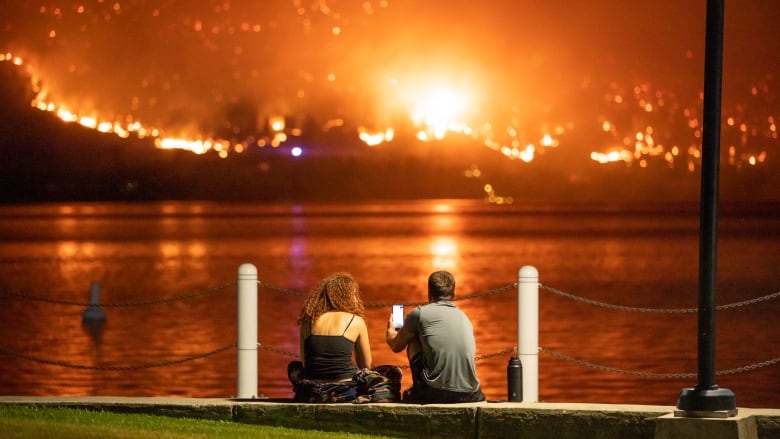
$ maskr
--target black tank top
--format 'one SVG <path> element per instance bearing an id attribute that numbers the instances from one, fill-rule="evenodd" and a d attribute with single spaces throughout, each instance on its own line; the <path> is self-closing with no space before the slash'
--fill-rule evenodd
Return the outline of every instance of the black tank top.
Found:
<path id="1" fill-rule="evenodd" d="M 338 380 L 353 377 L 356 371 L 356 367 L 352 359 L 355 342 L 347 339 L 344 335 L 354 319 L 354 315 L 341 335 L 310 335 L 304 342 L 304 353 L 306 361 L 304 376 L 309 379 Z"/>

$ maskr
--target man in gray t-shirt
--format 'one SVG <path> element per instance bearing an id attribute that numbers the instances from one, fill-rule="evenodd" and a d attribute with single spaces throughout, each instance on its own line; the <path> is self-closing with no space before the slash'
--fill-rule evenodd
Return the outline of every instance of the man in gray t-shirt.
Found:
<path id="1" fill-rule="evenodd" d="M 437 271 L 430 275 L 428 281 L 428 297 L 429 303 L 416 308 L 406 316 L 403 327 L 399 330 L 395 329 L 389 320 L 386 337 L 387 343 L 394 352 L 399 352 L 406 348 L 413 379 L 413 386 L 404 392 L 403 401 L 426 403 L 450 403 L 483 401 L 485 397 L 481 390 L 475 367 L 476 346 L 472 326 L 467 316 L 453 304 L 455 281 L 451 273 L 444 271 Z"/>

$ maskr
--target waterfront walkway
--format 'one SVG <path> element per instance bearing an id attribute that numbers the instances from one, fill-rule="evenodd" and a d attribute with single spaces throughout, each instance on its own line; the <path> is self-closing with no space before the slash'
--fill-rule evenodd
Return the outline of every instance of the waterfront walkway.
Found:
<path id="1" fill-rule="evenodd" d="M 706 418 L 674 417 L 675 407 L 666 406 L 560 403 L 522 403 L 490 402 L 444 405 L 380 404 L 301 404 L 286 400 L 261 399 L 251 400 L 207 398 L 149 397 L 50 397 L 0 396 L 0 404 L 58 407 L 217 420 L 315 430 L 376 434 L 410 438 L 486 439 L 491 438 L 554 438 L 558 439 L 581 438 L 627 439 L 636 438 L 660 439 L 695 438 L 718 439 L 780 439 L 780 409 L 739 408 L 736 416 L 725 418 Z"/>

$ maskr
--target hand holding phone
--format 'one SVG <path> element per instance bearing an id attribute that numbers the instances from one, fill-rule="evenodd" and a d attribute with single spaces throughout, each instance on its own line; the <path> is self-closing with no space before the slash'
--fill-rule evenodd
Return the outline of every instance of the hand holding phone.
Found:
<path id="1" fill-rule="evenodd" d="M 404 321 L 404 305 L 400 304 L 397 304 L 392 306 L 392 320 L 394 328 L 397 330 L 403 327 Z"/>

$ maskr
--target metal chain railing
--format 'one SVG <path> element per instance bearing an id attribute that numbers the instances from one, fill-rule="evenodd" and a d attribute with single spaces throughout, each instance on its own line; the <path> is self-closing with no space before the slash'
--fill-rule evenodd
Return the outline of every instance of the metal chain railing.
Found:
<path id="1" fill-rule="evenodd" d="M 235 347 L 237 343 L 233 343 L 205 353 L 197 354 L 180 359 L 134 365 L 103 365 L 91 366 L 43 359 L 32 355 L 14 352 L 0 347 L 0 354 L 16 357 L 40 363 L 78 369 L 105 370 L 131 370 L 170 366 L 210 356 Z M 540 347 L 538 351 L 546 353 L 556 358 L 582 366 L 602 371 L 648 378 L 667 379 L 693 378 L 697 375 L 693 373 L 658 373 L 626 370 L 597 364 L 566 355 L 552 350 Z M 697 308 L 650 308 L 619 305 L 602 302 L 575 295 L 540 283 L 539 288 L 569 299 L 592 305 L 615 310 L 648 313 L 662 313 L 677 314 L 698 312 Z M 186 294 L 151 300 L 110 303 L 100 303 L 104 307 L 120 307 L 143 306 L 167 303 L 210 295 L 236 285 L 236 280 L 217 286 Z M 91 303 L 51 298 L 0 289 L 0 296 L 66 305 L 89 306 Z M 716 371 L 716 375 L 725 375 L 745 372 L 780 363 L 780 357 L 721 371 Z M 517 288 L 517 282 L 489 290 L 458 297 L 454 300 L 468 300 L 490 296 Z M 779 292 L 739 302 L 717 306 L 718 310 L 732 309 L 779 298 Z M 305 297 L 308 293 L 293 289 L 279 287 L 258 280 L 258 285 L 282 294 L 298 297 Z M 258 343 L 258 347 L 268 351 L 298 359 L 299 354 Z M 516 352 L 515 347 L 493 353 L 476 356 L 475 360 L 484 360 Z M 391 303 L 374 302 L 367 303 L 365 307 L 388 307 Z M 412 302 L 404 305 L 413 306 L 423 305 L 427 302 Z"/>
<path id="2" fill-rule="evenodd" d="M 780 298 L 780 291 L 774 293 L 763 296 L 756 298 L 734 303 L 716 306 L 716 309 L 719 310 L 730 309 L 750 305 L 774 299 Z"/>
<path id="3" fill-rule="evenodd" d="M 611 372 L 620 374 L 638 376 L 647 378 L 666 379 L 696 378 L 697 373 L 657 373 L 638 371 L 634 371 L 605 366 L 583 360 L 573 357 L 548 349 L 540 347 L 538 351 L 546 353 L 558 359 L 566 361 L 582 366 L 607 372 Z M 719 376 L 745 372 L 780 363 L 780 357 L 730 369 L 716 371 L 715 374 Z"/>
<path id="4" fill-rule="evenodd" d="M 88 365 L 76 364 L 64 361 L 50 360 L 31 355 L 0 348 L 0 354 L 19 358 L 38 363 L 76 369 L 123 371 L 171 366 L 211 356 L 236 347 L 237 343 L 232 343 L 207 352 L 191 355 L 180 359 L 130 365 Z M 573 357 L 540 346 L 539 350 L 555 358 L 585 367 L 606 372 L 657 379 L 673 379 L 696 378 L 696 373 L 659 373 L 627 370 L 598 364 Z M 718 376 L 741 373 L 750 371 L 780 363 L 780 356 L 772 359 L 734 368 L 715 372 Z M 258 347 L 267 351 L 293 358 L 300 358 L 298 353 L 277 348 L 257 342 Z M 518 348 L 512 348 L 476 356 L 474 361 L 480 361 L 515 353 Z M 401 368 L 408 368 L 408 365 L 402 365 Z"/>
<path id="5" fill-rule="evenodd" d="M 136 370 L 175 365 L 211 356 L 227 350 L 236 347 L 236 343 L 232 343 L 207 352 L 192 355 L 179 359 L 125 366 L 115 365 L 94 365 L 94 366 L 70 363 L 69 362 L 43 359 L 32 355 L 11 351 L 6 349 L 0 348 L 0 354 L 15 357 L 42 364 L 53 365 L 67 368 L 91 370 L 102 370 L 121 371 Z"/>
<path id="6" fill-rule="evenodd" d="M 614 310 L 647 313 L 666 313 L 671 314 L 694 313 L 698 312 L 698 308 L 660 308 L 638 307 L 614 304 L 593 300 L 557 289 L 540 283 L 539 288 L 566 298 L 583 303 Z M 223 284 L 190 293 L 150 300 L 100 303 L 101 307 L 123 307 L 146 306 L 168 303 L 210 295 L 236 285 L 237 281 L 231 281 Z M 6 297 L 64 305 L 81 306 L 90 306 L 89 302 L 52 298 L 0 288 L 0 297 Z M 734 303 L 715 306 L 717 310 L 724 310 L 737 308 L 780 298 L 780 291 L 763 296 Z M 482 292 L 457 297 L 452 301 L 461 301 L 482 298 L 516 289 L 518 283 L 513 283 Z M 258 285 L 281 294 L 297 297 L 305 298 L 308 293 L 298 290 L 280 287 L 260 281 L 258 281 Z M 369 302 L 364 305 L 369 308 L 376 307 L 387 307 L 393 304 L 384 302 Z M 413 302 L 404 304 L 410 306 L 419 306 L 428 302 Z"/>
<path id="7" fill-rule="evenodd" d="M 516 289 L 517 285 L 516 283 L 498 287 L 490 290 L 457 297 L 452 300 L 457 301 L 467 300 L 485 297 L 511 290 Z M 289 288 L 285 288 L 269 284 L 262 281 L 258 281 L 258 285 L 281 294 L 296 297 L 305 298 L 309 293 Z M 398 303 L 396 302 L 367 302 L 363 305 L 368 308 L 388 307 Z M 426 304 L 428 302 L 412 302 L 403 304 L 406 306 L 418 306 Z"/>
<path id="8" fill-rule="evenodd" d="M 538 351 L 546 353 L 558 359 L 573 363 L 582 366 L 602 371 L 628 375 L 638 376 L 647 378 L 668 379 L 695 378 L 697 374 L 693 373 L 655 373 L 638 371 L 634 371 L 605 366 L 586 361 L 562 354 L 552 350 L 540 347 Z"/>
<path id="9" fill-rule="evenodd" d="M 102 307 L 124 307 L 147 306 L 161 304 L 207 296 L 221 291 L 237 284 L 236 280 L 219 285 L 190 293 L 156 299 L 137 301 L 98 303 Z M 19 299 L 64 305 L 79 306 L 84 307 L 94 305 L 88 302 L 76 301 L 46 297 L 20 292 L 11 291 L 7 289 L 0 289 L 0 297 L 3 296 Z"/>
<path id="10" fill-rule="evenodd" d="M 508 354 L 512 354 L 518 350 L 515 348 L 510 348 L 512 349 L 507 349 L 500 351 L 488 354 L 478 355 L 475 358 L 476 362 L 477 361 L 485 360 L 504 355 Z"/>
<path id="11" fill-rule="evenodd" d="M 498 294 L 507 291 L 512 290 L 516 288 L 516 284 L 509 284 L 482 292 L 475 293 L 462 296 L 456 296 L 452 301 L 462 301 L 486 297 Z M 394 303 L 372 302 L 364 304 L 367 307 L 390 307 Z M 403 305 L 411 307 L 424 305 L 429 302 L 410 302 Z"/>
<path id="12" fill-rule="evenodd" d="M 550 355 L 555 358 L 573 363 L 582 366 L 602 371 L 647 378 L 660 379 L 674 379 L 695 378 L 697 373 L 658 373 L 627 370 L 601 365 L 583 360 L 560 353 L 553 350 L 540 347 L 539 351 Z M 745 372 L 780 363 L 780 357 L 739 367 L 720 371 L 716 371 L 716 375 L 727 375 Z M 474 360 L 479 361 L 486 360 L 505 355 L 515 353 L 518 349 L 514 346 L 513 348 L 476 356 Z M 293 358 L 300 358 L 298 353 L 284 350 L 270 346 L 258 343 L 258 347 L 267 351 Z M 408 368 L 408 366 L 402 365 L 401 368 Z"/>
<path id="13" fill-rule="evenodd" d="M 698 308 L 659 308 L 637 307 L 613 304 L 598 301 L 573 294 L 540 283 L 539 288 L 569 299 L 592 305 L 615 310 L 645 313 L 664 313 L 673 314 L 694 313 L 698 312 Z M 780 298 L 780 291 L 774 293 L 744 301 L 715 306 L 717 310 L 733 309 L 775 299 Z M 512 283 L 482 292 L 457 297 L 452 301 L 460 301 L 481 298 L 516 289 L 518 283 Z M 305 298 L 308 293 L 298 290 L 279 287 L 258 280 L 259 285 L 273 291 L 286 295 Z M 364 305 L 369 308 L 376 307 L 389 307 L 395 303 L 386 302 L 369 302 Z M 403 304 L 409 306 L 419 306 L 428 302 L 412 302 Z"/>
<path id="14" fill-rule="evenodd" d="M 296 297 L 300 297 L 305 298 L 308 293 L 298 290 L 276 286 L 271 284 L 266 283 L 262 281 L 258 280 L 257 282 L 259 286 L 263 287 L 278 293 L 285 295 Z"/>
<path id="15" fill-rule="evenodd" d="M 15 357 L 42 364 L 53 365 L 67 368 L 91 370 L 126 371 L 171 366 L 212 356 L 237 346 L 235 342 L 207 352 L 191 355 L 180 359 L 130 365 L 88 365 L 76 364 L 64 361 L 50 360 L 31 355 L 0 348 L 0 354 Z M 656 379 L 689 379 L 697 377 L 695 373 L 659 373 L 629 370 L 606 366 L 587 361 L 563 354 L 550 349 L 540 347 L 539 351 L 561 360 L 585 367 L 600 371 Z M 730 369 L 716 371 L 716 375 L 721 376 L 746 372 L 780 363 L 780 357 Z M 300 358 L 298 353 L 277 348 L 258 342 L 258 347 L 267 351 L 292 358 Z M 476 356 L 475 361 L 486 360 L 516 352 L 516 348 L 512 348 Z M 408 365 L 402 365 L 401 368 L 408 368 Z"/>
<path id="16" fill-rule="evenodd" d="M 569 293 L 563 291 L 543 284 L 539 284 L 540 288 L 566 298 L 588 304 L 613 310 L 626 311 L 645 313 L 666 313 L 670 314 L 693 313 L 699 312 L 697 308 L 652 308 L 636 307 L 612 304 L 589 299 Z M 780 291 L 760 297 L 738 302 L 716 306 L 716 310 L 722 310 L 731 309 L 754 304 L 778 298 L 780 297 Z"/>
<path id="17" fill-rule="evenodd" d="M 256 343 L 259 348 L 285 356 L 293 358 L 300 358 L 299 353 L 284 350 L 270 346 L 262 344 L 263 343 Z"/>
<path id="18" fill-rule="evenodd" d="M 274 353 L 292 358 L 300 358 L 300 355 L 298 353 L 277 348 L 259 343 L 256 344 L 260 348 Z M 475 361 L 487 360 L 495 357 L 505 355 L 516 351 L 516 349 L 512 348 L 488 354 L 480 355 L 475 356 Z M 408 368 L 408 365 L 402 365 L 398 367 L 404 368 Z"/>

